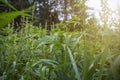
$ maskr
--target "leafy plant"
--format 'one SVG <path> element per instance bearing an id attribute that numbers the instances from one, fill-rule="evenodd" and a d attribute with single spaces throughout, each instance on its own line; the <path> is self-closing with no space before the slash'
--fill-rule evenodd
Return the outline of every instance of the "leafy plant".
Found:
<path id="1" fill-rule="evenodd" d="M 8 12 L 4 12 L 0 13 L 0 20 L 1 24 L 0 22 L 0 28 L 4 27 L 5 26 L 16 18 L 16 17 L 21 15 L 22 16 L 31 16 L 25 12 L 27 11 L 22 10 L 24 11 L 19 11 L 13 6 L 4 0 L 0 0 L 0 2 L 1 2 L 6 6 L 10 7 L 12 9 L 16 11 Z"/>

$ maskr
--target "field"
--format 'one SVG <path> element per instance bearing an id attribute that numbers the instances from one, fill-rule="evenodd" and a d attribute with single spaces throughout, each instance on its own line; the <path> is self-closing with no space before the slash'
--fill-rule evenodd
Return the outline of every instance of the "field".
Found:
<path id="1" fill-rule="evenodd" d="M 120 8 L 119 4 L 116 4 L 118 8 L 114 11 L 110 10 L 107 0 L 101 0 L 101 9 L 98 13 L 98 16 L 89 12 L 93 11 L 93 13 L 95 9 L 88 6 L 88 0 L 27 0 L 23 1 L 21 0 L 17 1 L 13 0 L 0 0 L 0 80 L 120 80 Z"/>
<path id="2" fill-rule="evenodd" d="M 16 32 L 12 29 L 7 27 L 5 28 L 1 28 L 0 34 L 0 80 L 52 80 L 118 80 L 120 79 L 119 74 L 120 76 L 119 70 L 120 72 L 120 61 L 119 63 L 120 58 L 119 53 L 120 55 L 120 40 L 119 42 L 120 36 L 119 37 L 120 32 L 118 31 L 114 31 L 108 28 L 93 27 L 89 27 L 82 31 L 71 31 L 73 32 L 56 29 L 58 30 L 53 30 L 48 34 L 47 30 L 32 26 L 30 24 L 26 24 L 26 27 L 20 31 Z"/>

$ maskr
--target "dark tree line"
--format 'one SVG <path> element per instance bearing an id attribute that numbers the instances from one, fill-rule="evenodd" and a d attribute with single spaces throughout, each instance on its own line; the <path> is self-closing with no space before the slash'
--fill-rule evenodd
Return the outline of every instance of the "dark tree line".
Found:
<path id="1" fill-rule="evenodd" d="M 36 22 L 35 20 L 34 25 L 37 25 L 37 27 L 40 23 L 44 28 L 47 24 L 47 29 L 50 30 L 51 26 L 54 25 L 54 24 L 59 22 L 58 15 L 58 11 L 56 10 L 55 9 L 58 4 L 57 5 L 57 0 L 36 0 L 35 3 L 35 7 L 36 5 L 34 13 L 35 17 Z"/>
<path id="2" fill-rule="evenodd" d="M 49 29 L 50 30 L 52 25 L 56 24 L 57 23 L 61 22 L 60 18 L 61 19 L 62 19 L 63 22 L 65 22 L 69 20 L 71 16 L 72 18 L 75 15 L 82 15 L 80 16 L 86 15 L 85 11 L 83 11 L 82 7 L 86 7 L 84 5 L 86 0 L 23 0 L 25 1 L 21 0 L 5 0 L 7 1 L 14 6 L 17 10 L 21 10 L 29 8 L 30 6 L 35 5 L 34 12 L 34 18 L 32 22 L 33 22 L 33 24 L 37 26 L 41 24 L 43 28 L 44 28 L 47 23 L 47 29 Z M 22 19 L 21 18 L 23 17 L 19 16 L 15 19 L 15 28 L 17 28 L 21 26 L 20 23 L 23 21 L 21 21 Z M 0 12 L 4 12 L 5 10 L 10 11 L 12 10 L 7 8 L 9 7 L 4 6 L 1 6 L 2 4 L 1 2 L 0 4 Z M 80 5 L 82 6 L 79 6 Z M 32 15 L 32 12 L 31 13 Z"/>

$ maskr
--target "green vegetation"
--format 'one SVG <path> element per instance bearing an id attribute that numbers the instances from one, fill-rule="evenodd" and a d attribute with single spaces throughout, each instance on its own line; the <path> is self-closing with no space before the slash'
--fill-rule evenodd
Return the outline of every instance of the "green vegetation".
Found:
<path id="1" fill-rule="evenodd" d="M 2 28 L 0 32 L 0 46 L 0 79 L 4 80 L 19 80 L 17 79 L 24 80 L 117 80 L 113 78 L 118 78 L 119 76 L 119 56 L 118 58 L 120 51 L 119 47 L 120 45 L 119 36 L 120 32 L 114 32 L 109 29 L 103 29 L 96 27 L 90 27 L 83 31 L 79 32 L 80 31 L 71 32 L 59 30 L 55 30 L 51 31 L 49 35 L 48 35 L 46 30 L 43 30 L 33 26 L 30 25 L 32 24 L 26 24 L 25 28 L 19 32 L 14 32 L 14 30 L 7 27 L 8 28 Z"/>
<path id="2" fill-rule="evenodd" d="M 75 7 L 81 8 L 82 5 L 82 11 L 84 12 L 79 12 L 78 16 L 74 14 L 74 15 L 71 20 L 62 23 L 57 23 L 53 25 L 52 26 L 50 30 L 44 29 L 43 30 L 43 25 L 39 26 L 34 26 L 32 21 L 26 20 L 24 24 L 21 29 L 17 31 L 18 30 L 12 29 L 14 28 L 13 21 L 16 17 L 20 15 L 23 16 L 31 16 L 26 13 L 28 9 L 20 11 L 16 10 L 13 6 L 3 0 L 0 0 L 0 2 L 2 2 L 9 7 L 15 11 L 0 13 L 0 80 L 120 80 L 120 61 L 119 63 L 120 57 L 120 29 L 119 24 L 115 24 L 117 25 L 115 30 L 109 28 L 107 22 L 109 20 L 103 20 L 104 24 L 103 27 L 98 25 L 95 18 L 93 16 L 87 23 L 85 20 L 88 15 L 86 13 L 85 0 L 83 0 L 83 1 L 80 6 L 78 5 Z M 46 21 L 45 27 L 47 26 L 47 22 Z M 81 14 L 85 14 L 82 17 Z M 102 16 L 107 16 L 103 14 Z M 34 18 L 33 15 L 32 18 Z"/>

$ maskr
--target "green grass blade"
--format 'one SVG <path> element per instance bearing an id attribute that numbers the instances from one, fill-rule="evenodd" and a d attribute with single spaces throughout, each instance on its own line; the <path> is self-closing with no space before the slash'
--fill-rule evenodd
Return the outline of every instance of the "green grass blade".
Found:
<path id="1" fill-rule="evenodd" d="M 7 13 L 6 12 L 0 13 L 0 28 L 5 26 L 6 25 L 16 18 L 16 17 L 20 15 L 25 16 L 30 16 L 23 11 L 16 11 Z"/>
<path id="2" fill-rule="evenodd" d="M 70 58 L 71 62 L 72 62 L 73 68 L 75 72 L 77 79 L 77 80 L 81 80 L 80 77 L 80 73 L 79 75 L 78 69 L 73 56 L 71 51 L 69 47 L 67 47 Z"/>
<path id="3" fill-rule="evenodd" d="M 12 9 L 16 11 L 17 11 L 17 9 L 5 0 L 0 0 L 0 2 L 1 2 Z"/>

